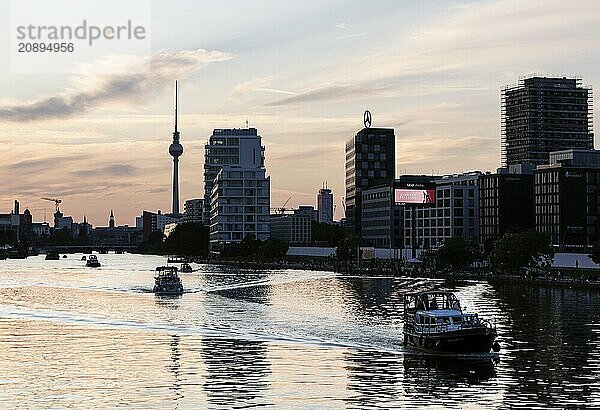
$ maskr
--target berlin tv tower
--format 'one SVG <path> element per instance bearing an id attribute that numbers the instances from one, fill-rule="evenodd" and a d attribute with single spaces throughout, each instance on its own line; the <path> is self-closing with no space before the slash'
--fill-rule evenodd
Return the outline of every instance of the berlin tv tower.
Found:
<path id="1" fill-rule="evenodd" d="M 179 143 L 180 138 L 180 134 L 177 127 L 178 114 L 177 113 L 177 105 L 178 101 L 177 94 L 177 80 L 175 83 L 175 117 L 173 137 L 173 141 L 169 148 L 169 153 L 173 158 L 173 192 L 172 213 L 175 217 L 179 215 L 179 197 L 178 174 L 178 166 L 179 158 L 183 153 L 183 146 Z"/>

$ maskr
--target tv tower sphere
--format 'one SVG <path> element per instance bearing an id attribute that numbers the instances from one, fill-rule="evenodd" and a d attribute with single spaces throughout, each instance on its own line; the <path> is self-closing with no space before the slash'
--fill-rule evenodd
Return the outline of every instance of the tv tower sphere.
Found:
<path id="1" fill-rule="evenodd" d="M 174 157 L 178 157 L 182 155 L 183 153 L 183 146 L 178 142 L 173 142 L 169 147 L 169 154 Z"/>

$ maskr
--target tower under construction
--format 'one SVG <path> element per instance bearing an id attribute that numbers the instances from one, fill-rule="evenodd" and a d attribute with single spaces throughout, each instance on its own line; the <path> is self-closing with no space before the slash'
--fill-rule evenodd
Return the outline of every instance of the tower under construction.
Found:
<path id="1" fill-rule="evenodd" d="M 503 165 L 526 164 L 540 165 L 549 163 L 549 152 L 571 149 L 593 149 L 593 129 L 592 118 L 593 96 L 591 87 L 582 86 L 580 78 L 556 78 L 532 76 L 528 78 L 521 79 L 517 85 L 507 86 L 502 89 L 502 100 L 501 109 L 502 123 L 501 127 L 502 137 L 501 148 Z"/>

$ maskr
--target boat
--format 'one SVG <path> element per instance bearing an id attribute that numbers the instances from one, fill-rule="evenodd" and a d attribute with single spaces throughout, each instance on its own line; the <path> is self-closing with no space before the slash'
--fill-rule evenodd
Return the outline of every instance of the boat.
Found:
<path id="1" fill-rule="evenodd" d="M 180 278 L 178 275 L 178 268 L 174 266 L 162 266 L 155 269 L 155 284 L 153 290 L 154 293 L 158 295 L 179 295 L 183 293 L 183 286 Z"/>
<path id="2" fill-rule="evenodd" d="M 58 252 L 54 251 L 50 251 L 46 253 L 45 260 L 60 260 L 60 255 Z"/>
<path id="3" fill-rule="evenodd" d="M 99 261 L 98 260 L 96 255 L 90 255 L 87 259 L 86 266 L 89 267 L 100 267 L 101 265 Z"/>
<path id="4" fill-rule="evenodd" d="M 61 257 L 63 258 L 67 258 L 67 255 L 66 254 Z"/>
<path id="5" fill-rule="evenodd" d="M 100 252 L 98 253 L 103 254 L 108 254 L 108 250 L 104 249 L 102 249 L 98 251 Z"/>
<path id="6" fill-rule="evenodd" d="M 189 263 L 189 259 L 185 257 L 177 256 L 169 256 L 167 260 L 167 263 L 177 263 L 181 264 L 185 263 Z"/>
<path id="7" fill-rule="evenodd" d="M 437 291 L 427 291 L 404 295 L 404 345 L 419 351 L 436 354 L 488 354 L 492 349 L 497 353 L 500 349 L 500 345 L 495 340 L 497 335 L 496 328 L 488 321 L 480 319 L 476 313 L 464 313 L 461 308 L 459 299 L 451 292 Z"/>
<path id="8" fill-rule="evenodd" d="M 27 253 L 26 249 L 18 248 L 13 248 L 9 250 L 8 249 L 7 255 L 9 259 L 26 259 L 27 257 Z"/>
<path id="9" fill-rule="evenodd" d="M 192 273 L 193 271 L 193 270 L 190 264 L 186 262 L 181 265 L 180 271 L 183 273 Z"/>
<path id="10" fill-rule="evenodd" d="M 87 259 L 85 255 L 84 254 L 81 258 L 82 261 L 86 261 L 86 259 Z"/>

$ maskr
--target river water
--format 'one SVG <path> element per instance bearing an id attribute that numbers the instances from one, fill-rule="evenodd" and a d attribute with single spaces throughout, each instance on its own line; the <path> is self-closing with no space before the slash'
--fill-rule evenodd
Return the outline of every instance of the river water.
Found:
<path id="1" fill-rule="evenodd" d="M 151 293 L 154 268 L 166 262 L 162 257 L 136 255 L 99 255 L 102 268 L 85 268 L 80 254 L 56 261 L 45 261 L 43 255 L 22 260 L 0 260 L 0 407 L 53 407 L 224 408 L 262 406 L 280 408 L 386 408 L 397 407 L 515 408 L 600 406 L 600 292 L 518 284 L 493 285 L 479 281 L 452 281 L 406 278 L 341 276 L 330 272 L 290 270 L 255 272 L 226 267 L 194 265 L 195 273 L 181 275 L 187 292 L 180 298 L 160 298 Z M 502 349 L 498 360 L 423 359 L 402 348 L 402 294 L 435 288 L 455 291 L 466 309 L 496 322 Z"/>

